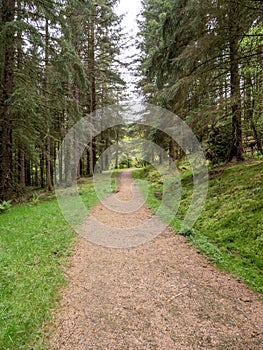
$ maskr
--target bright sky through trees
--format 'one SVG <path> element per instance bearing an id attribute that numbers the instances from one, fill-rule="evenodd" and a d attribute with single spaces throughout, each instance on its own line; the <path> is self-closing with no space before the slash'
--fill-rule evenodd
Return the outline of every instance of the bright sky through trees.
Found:
<path id="1" fill-rule="evenodd" d="M 122 69 L 122 75 L 123 79 L 127 82 L 127 92 L 130 97 L 138 98 L 134 96 L 134 90 L 135 78 L 134 74 L 135 68 L 134 64 L 132 62 L 140 52 L 136 48 L 136 43 L 135 43 L 138 30 L 138 27 L 136 22 L 136 18 L 139 14 L 141 10 L 141 0 L 133 0 L 132 2 L 125 0 L 120 0 L 119 4 L 116 8 L 116 13 L 119 15 L 125 15 L 122 22 L 122 25 L 124 33 L 127 33 L 129 47 L 123 51 L 121 55 L 121 59 L 130 64 L 127 68 Z"/>

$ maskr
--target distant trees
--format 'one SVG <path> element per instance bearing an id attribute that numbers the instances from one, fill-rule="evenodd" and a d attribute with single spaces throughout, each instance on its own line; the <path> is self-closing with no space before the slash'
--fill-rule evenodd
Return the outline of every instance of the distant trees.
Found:
<path id="1" fill-rule="evenodd" d="M 140 23 L 140 33 L 141 41 L 140 46 L 143 51 L 140 67 L 141 80 L 140 86 L 147 100 L 160 105 L 171 110 L 186 121 L 191 126 L 198 138 L 206 144 L 209 155 L 224 161 L 233 159 L 242 160 L 244 150 L 243 143 L 244 137 L 251 135 L 256 139 L 258 150 L 262 153 L 262 136 L 263 132 L 262 99 L 262 3 L 257 1 L 231 0 L 212 1 L 208 0 L 202 1 L 180 0 L 160 2 L 156 7 L 158 0 L 144 0 L 142 13 L 143 19 Z M 223 139 L 218 146 L 212 141 Z M 225 149 L 222 154 L 222 145 Z M 154 7 L 155 11 L 150 10 Z"/>
<path id="2" fill-rule="evenodd" d="M 61 142 L 67 131 L 77 120 L 98 108 L 115 102 L 123 84 L 115 65 L 121 41 L 120 20 L 113 11 L 116 0 L 85 1 L 75 0 L 16 1 L 2 0 L 0 7 L 0 39 L 2 44 L 0 48 L 0 199 L 7 199 L 18 194 L 22 194 L 26 186 L 38 186 L 51 190 L 54 184 L 53 179 L 55 174 L 56 181 L 61 182 L 63 174 L 62 169 L 67 166 L 67 156 L 63 155 L 59 163 L 59 169 L 55 169 L 54 162 Z M 103 149 L 97 137 L 83 157 L 80 171 L 84 174 L 91 174 L 96 158 Z M 92 167 L 90 161 L 93 156 Z"/>
<path id="3" fill-rule="evenodd" d="M 60 0 L 28 1 L 1 0 L 0 8 L 0 199 L 8 199 L 23 193 L 26 186 L 38 186 L 52 191 L 54 180 L 59 184 L 66 177 L 69 186 L 73 176 L 70 165 L 74 161 L 66 148 L 60 156 L 57 169 L 54 165 L 62 139 L 75 122 L 97 109 L 120 100 L 124 83 L 120 77 L 118 56 L 122 43 L 121 36 L 120 19 L 113 10 L 118 0 Z M 218 161 L 242 160 L 244 156 L 244 147 L 248 144 L 262 153 L 263 117 L 263 5 L 261 1 L 251 0 L 204 0 L 200 1 L 184 0 L 142 0 L 142 19 L 138 21 L 140 30 L 138 44 L 142 52 L 138 72 L 140 80 L 138 85 L 147 101 L 170 110 L 186 121 L 206 147 L 207 155 L 214 163 Z M 89 143 L 79 163 L 78 175 L 91 175 L 98 157 L 115 141 L 119 142 L 122 132 L 119 126 L 104 131 Z M 167 135 L 157 130 L 146 129 L 141 132 L 166 150 L 171 159 L 182 156 L 180 149 Z M 107 156 L 102 162 L 102 168 L 108 168 Z"/>

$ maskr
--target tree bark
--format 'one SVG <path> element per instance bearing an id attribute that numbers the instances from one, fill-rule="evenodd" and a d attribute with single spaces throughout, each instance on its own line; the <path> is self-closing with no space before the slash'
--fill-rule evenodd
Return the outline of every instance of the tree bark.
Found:
<path id="1" fill-rule="evenodd" d="M 90 18 L 89 29 L 88 27 L 89 32 L 89 36 L 88 37 L 89 41 L 88 58 L 88 68 L 90 85 L 89 96 L 89 113 L 93 113 L 96 109 L 96 88 L 95 65 L 95 34 L 94 13 L 93 13 Z M 96 164 L 96 143 L 93 137 L 91 142 L 90 142 L 88 154 L 89 154 L 88 166 L 89 170 L 89 175 L 93 175 L 95 166 Z"/>
<path id="2" fill-rule="evenodd" d="M 106 143 L 105 148 L 106 152 L 105 153 L 104 166 L 104 170 L 109 170 L 109 155 L 107 149 L 108 151 L 109 145 L 109 137 L 107 133 L 106 139 Z"/>
<path id="3" fill-rule="evenodd" d="M 19 182 L 20 188 L 22 191 L 25 187 L 25 153 L 23 149 L 21 148 L 20 147 L 19 154 Z"/>
<path id="4" fill-rule="evenodd" d="M 94 170 L 96 165 L 97 159 L 96 154 L 97 150 L 95 137 L 94 139 L 93 137 L 92 144 L 92 161 L 93 172 L 94 174 Z"/>
<path id="5" fill-rule="evenodd" d="M 86 169 L 86 175 L 89 176 L 90 174 L 90 153 L 89 148 L 87 148 L 86 153 L 87 166 Z"/>
<path id="6" fill-rule="evenodd" d="M 52 172 L 51 167 L 52 167 L 51 162 L 51 144 L 50 133 L 49 122 L 47 119 L 47 124 L 46 145 L 46 187 L 47 191 L 52 191 L 53 189 L 52 179 L 51 172 Z M 45 89 L 47 92 L 48 88 L 48 78 L 47 74 L 49 62 L 49 23 L 47 18 L 45 21 L 45 74 L 44 83 Z"/>
<path id="7" fill-rule="evenodd" d="M 18 145 L 18 178 L 20 190 L 24 191 L 25 185 L 25 151 L 24 144 L 23 140 L 19 140 Z M 22 31 L 23 30 L 19 29 L 17 35 L 17 40 L 18 44 L 17 51 L 17 70 L 20 72 L 22 69 L 23 52 L 22 47 Z M 17 18 L 20 22 L 22 18 L 22 14 L 21 3 L 19 0 L 17 3 Z"/>
<path id="8" fill-rule="evenodd" d="M 64 161 L 65 175 L 65 179 L 66 187 L 68 187 L 72 186 L 72 180 L 71 163 L 71 143 L 69 138 L 65 144 L 65 154 Z"/>
<path id="9" fill-rule="evenodd" d="M 254 136 L 258 151 L 262 154 L 263 154 L 263 152 L 261 142 L 258 131 L 257 130 L 256 125 L 254 121 L 254 104 L 252 92 L 252 87 L 253 85 L 251 76 L 250 72 L 248 72 L 245 77 L 246 86 L 246 90 L 245 107 L 246 105 L 245 114 L 245 122 L 248 128 L 251 128 L 253 135 Z"/>
<path id="10" fill-rule="evenodd" d="M 238 161 L 244 160 L 243 153 L 242 130 L 242 123 L 241 121 L 242 117 L 241 104 L 240 81 L 239 72 L 239 68 L 238 35 L 238 24 L 236 21 L 236 15 L 234 9 L 235 8 L 231 8 L 230 15 L 229 35 L 230 39 L 229 46 L 230 44 L 230 72 L 231 90 L 232 128 L 232 142 L 229 153 L 228 160 L 231 161 L 234 157 Z"/>
<path id="11" fill-rule="evenodd" d="M 45 168 L 44 161 L 44 152 L 43 148 L 41 148 L 40 157 L 40 176 L 41 188 L 44 188 L 44 166 Z"/>
<path id="12" fill-rule="evenodd" d="M 116 150 L 115 165 L 115 169 L 118 169 L 119 165 L 119 131 L 117 127 L 116 132 Z"/>
<path id="13" fill-rule="evenodd" d="M 169 144 L 169 167 L 171 168 L 173 165 L 175 158 L 175 154 L 174 143 L 173 139 L 170 139 Z"/>
<path id="14" fill-rule="evenodd" d="M 13 185 L 12 168 L 13 164 L 12 159 L 12 122 L 13 120 L 8 101 L 12 93 L 13 89 L 14 63 L 15 63 L 14 54 L 15 53 L 14 46 L 14 32 L 10 29 L 5 31 L 5 37 L 2 38 L 3 42 L 3 77 L 0 82 L 1 89 L 0 96 L 0 149 L 0 195 L 1 199 L 6 199 L 10 198 L 13 192 Z M 14 21 L 15 13 L 15 0 L 2 0 L 2 16 L 1 21 L 3 26 Z"/>
<path id="15" fill-rule="evenodd" d="M 48 133 L 46 139 L 46 187 L 47 191 L 52 191 L 53 189 L 52 183 L 51 168 L 51 143 L 49 131 L 48 129 Z"/>
<path id="16" fill-rule="evenodd" d="M 93 158 L 93 142 L 90 142 L 89 145 L 89 175 L 93 175 L 93 169 L 94 171 L 93 163 L 94 165 Z"/>
<path id="17" fill-rule="evenodd" d="M 94 112 L 96 108 L 96 87 L 95 68 L 95 34 L 94 21 L 92 18 L 91 22 L 90 35 L 90 40 L 89 59 L 89 63 L 90 83 L 90 104 L 91 112 Z"/>
<path id="18" fill-rule="evenodd" d="M 31 161 L 29 159 L 26 161 L 25 170 L 26 186 L 31 186 L 32 184 L 31 169 Z"/>

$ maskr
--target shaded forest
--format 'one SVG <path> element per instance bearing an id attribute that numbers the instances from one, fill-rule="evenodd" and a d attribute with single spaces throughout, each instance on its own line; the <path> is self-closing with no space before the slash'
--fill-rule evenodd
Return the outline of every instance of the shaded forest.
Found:
<path id="1" fill-rule="evenodd" d="M 0 200 L 20 197 L 28 186 L 52 190 L 55 181 L 62 182 L 62 168 L 67 167 L 67 156 L 61 158 L 59 170 L 54 167 L 59 148 L 66 133 L 77 121 L 102 107 L 125 101 L 125 84 L 120 73 L 124 63 L 120 62 L 119 55 L 126 48 L 120 18 L 113 12 L 118 0 L 83 1 L 79 0 L 62 0 L 26 1 L 2 0 L 0 14 Z M 263 110 L 262 88 L 263 68 L 263 5 L 261 1 L 228 0 L 217 1 L 161 0 L 142 0 L 142 13 L 138 19 L 139 29 L 137 44 L 142 53 L 137 59 L 137 91 L 143 100 L 170 110 L 184 120 L 192 129 L 202 144 L 208 159 L 213 164 L 234 160 L 241 161 L 247 156 L 262 156 Z M 90 142 L 79 164 L 79 176 L 91 176 L 97 159 L 111 145 L 118 142 L 127 132 L 120 126 L 106 130 Z M 164 148 L 172 159 L 182 158 L 183 154 L 173 140 L 158 130 L 153 130 L 138 128 L 133 135 L 149 139 Z M 105 169 L 110 166 L 106 162 Z"/>
<path id="2" fill-rule="evenodd" d="M 143 0 L 142 18 L 139 20 L 140 30 L 139 46 L 142 52 L 139 62 L 139 85 L 147 101 L 171 110 L 188 124 L 202 143 L 208 159 L 214 164 L 233 160 L 242 161 L 247 152 L 253 155 L 255 150 L 262 155 L 262 142 L 263 120 L 262 116 L 263 40 L 263 5 L 261 1 L 226 0 L 218 1 L 201 1 L 179 0 L 168 1 L 150 0 Z M 153 138 L 157 143 L 164 138 L 157 130 Z"/>
<path id="3" fill-rule="evenodd" d="M 0 191 L 2 199 L 22 194 L 26 186 L 40 187 L 52 190 L 54 183 L 54 163 L 58 149 L 67 131 L 81 118 L 99 108 L 117 102 L 124 84 L 116 67 L 121 64 L 118 60 L 121 44 L 120 20 L 112 10 L 117 0 L 97 2 L 93 1 L 15 1 L 3 0 L 1 4 L 0 21 L 1 47 L 0 54 Z M 101 152 L 103 145 L 94 140 L 89 146 L 81 164 L 82 175 L 91 175 L 99 146 Z M 108 140 L 114 140 L 114 135 L 104 135 L 106 140 L 105 148 Z"/>

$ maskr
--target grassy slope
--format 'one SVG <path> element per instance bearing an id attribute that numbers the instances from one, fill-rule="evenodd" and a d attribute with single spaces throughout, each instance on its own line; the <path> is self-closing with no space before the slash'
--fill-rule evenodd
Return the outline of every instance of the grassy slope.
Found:
<path id="1" fill-rule="evenodd" d="M 195 226 L 194 230 L 188 233 L 188 239 L 222 269 L 234 274 L 243 280 L 255 290 L 263 292 L 263 212 L 263 162 L 260 161 L 233 166 L 217 168 L 210 171 L 209 191 L 205 207 Z M 183 191 L 181 205 L 171 225 L 177 233 L 182 219 L 188 207 L 191 200 L 192 190 L 192 179 L 191 172 L 182 174 L 182 187 Z M 159 182 L 160 182 L 153 169 L 139 170 L 134 172 L 134 178 L 154 179 L 149 186 L 148 205 L 155 211 L 161 202 L 154 195 L 154 191 L 163 189 Z"/>
<path id="2" fill-rule="evenodd" d="M 57 202 L 54 198 L 44 201 L 33 201 L 16 205 L 6 212 L 0 215 L 0 349 L 6 350 L 25 349 L 45 349 L 45 334 L 43 334 L 43 324 L 48 322 L 50 314 L 50 309 L 54 307 L 54 303 L 57 299 L 58 288 L 62 286 L 65 281 L 63 274 L 63 267 L 67 263 L 67 259 L 74 241 L 75 235 L 61 214 Z M 85 205 L 89 208 L 96 203 L 97 197 L 92 184 L 92 179 L 82 179 L 80 192 Z M 105 189 L 105 195 L 110 191 Z"/>

